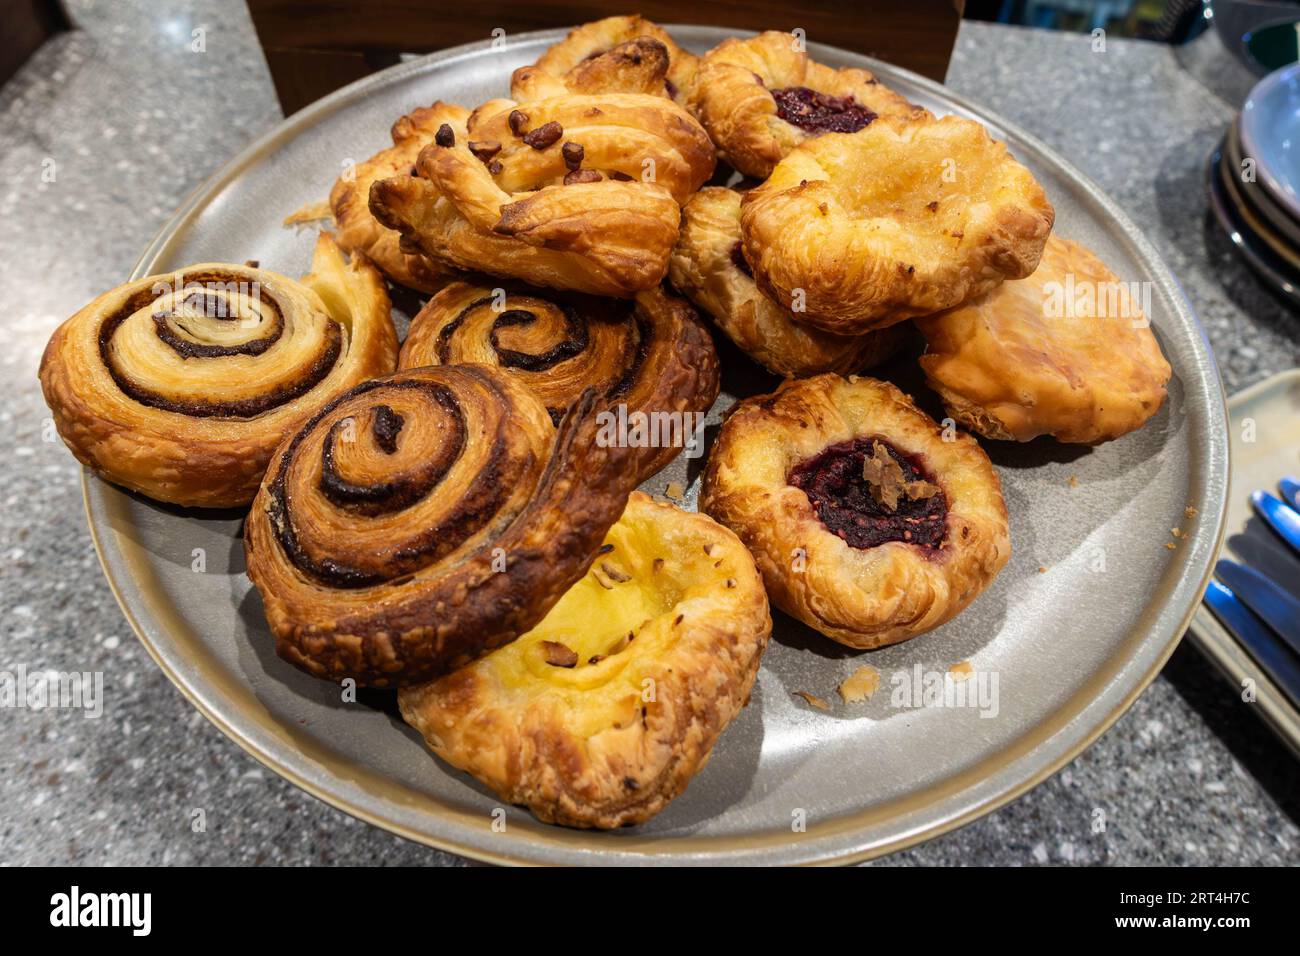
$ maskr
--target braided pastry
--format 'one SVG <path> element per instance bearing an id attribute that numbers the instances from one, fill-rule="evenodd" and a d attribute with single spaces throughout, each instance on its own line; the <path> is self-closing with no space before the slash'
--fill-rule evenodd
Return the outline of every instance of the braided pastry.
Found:
<path id="1" fill-rule="evenodd" d="M 741 217 L 744 256 L 763 290 L 796 313 L 799 321 L 840 335 L 861 332 L 953 307 L 994 287 L 1005 278 L 1022 278 L 1034 271 L 1054 220 L 1054 211 L 1037 180 L 977 123 L 957 116 L 906 120 L 882 118 L 854 134 L 829 134 L 803 143 L 779 163 L 767 182 L 744 195 Z"/>
<path id="2" fill-rule="evenodd" d="M 433 261 L 416 251 L 408 251 L 401 246 L 399 233 L 379 223 L 369 209 L 369 194 L 373 182 L 399 175 L 409 175 L 423 146 L 432 141 L 442 119 L 441 104 L 435 103 L 432 107 L 416 109 L 395 121 L 391 131 L 393 146 L 383 150 L 348 171 L 337 180 L 330 193 L 329 202 L 337 227 L 336 240 L 345 251 L 364 253 L 384 274 L 398 284 L 427 293 L 434 293 L 454 277 L 454 271 Z"/>
<path id="3" fill-rule="evenodd" d="M 349 264 L 328 233 L 320 234 L 309 274 L 299 281 L 259 268 L 215 263 L 195 265 L 171 274 L 147 277 L 104 293 L 56 329 L 39 366 L 42 386 L 59 433 L 74 455 L 102 477 L 161 501 L 201 507 L 235 507 L 251 502 L 274 449 L 322 404 L 368 378 L 392 372 L 398 353 L 383 277 L 360 255 Z"/>
<path id="4" fill-rule="evenodd" d="M 585 574 L 604 535 L 617 519 L 635 482 L 628 449 L 596 443 L 595 395 L 588 391 L 555 430 L 543 404 L 520 380 L 501 370 L 481 365 L 456 365 L 402 371 L 358 386 L 323 408 L 277 451 L 244 527 L 248 574 L 262 595 L 279 656 L 317 677 L 385 688 L 432 679 L 514 639 L 535 625 L 570 586 Z"/>
<path id="5" fill-rule="evenodd" d="M 610 530 L 594 568 L 568 591 L 537 626 L 514 643 L 434 682 L 401 690 L 397 699 L 404 719 L 418 730 L 438 756 L 473 775 L 509 802 L 526 804 L 540 820 L 572 826 L 610 828 L 645 822 L 681 792 L 705 763 L 720 733 L 747 702 L 771 628 L 767 599 L 753 560 L 735 535 L 705 516 L 683 511 L 634 491 L 620 520 Z"/>
<path id="6" fill-rule="evenodd" d="M 719 327 L 750 357 L 776 375 L 800 377 L 826 371 L 854 372 L 885 361 L 898 351 L 910 331 L 903 325 L 846 337 L 800 324 L 794 315 L 760 291 L 741 252 L 740 231 L 741 194 L 733 189 L 706 186 L 684 206 L 682 230 L 670 262 L 670 276 L 675 287 L 713 317 Z"/>
<path id="7" fill-rule="evenodd" d="M 670 55 L 664 44 L 645 35 L 616 45 L 604 53 L 581 61 L 561 76 L 550 73 L 536 65 L 521 67 L 512 74 L 510 97 L 521 104 L 537 100 L 573 94 L 633 93 L 671 98 L 669 91 L 671 83 L 666 77 L 671 64 Z"/>
<path id="8" fill-rule="evenodd" d="M 400 231 L 432 259 L 453 266 L 513 278 L 552 288 L 623 297 L 657 285 L 666 274 L 668 257 L 679 231 L 680 207 L 710 176 L 714 167 L 713 144 L 689 114 L 664 97 L 633 94 L 561 96 L 520 105 L 510 100 L 493 100 L 466 116 L 446 110 L 434 144 L 425 148 L 416 162 L 420 177 L 403 176 L 377 182 L 371 189 L 371 209 L 380 221 Z"/>
<path id="9" fill-rule="evenodd" d="M 525 383 L 542 400 L 555 423 L 589 386 L 598 390 L 606 404 L 624 404 L 628 415 L 670 413 L 680 422 L 692 413 L 707 413 L 719 391 L 719 363 L 708 332 L 688 304 L 655 288 L 639 294 L 631 301 L 558 293 L 518 285 L 502 288 L 457 281 L 432 298 L 413 320 L 398 362 L 402 368 L 475 362 L 503 367 Z M 679 429 L 680 441 L 644 445 L 636 470 L 640 481 L 664 467 L 692 437 Z"/>
<path id="10" fill-rule="evenodd" d="M 775 393 L 746 399 L 734 406 L 712 450 L 701 489 L 700 507 L 735 532 L 753 553 L 773 604 L 836 641 L 855 648 L 872 648 L 903 641 L 943 624 L 961 611 L 987 587 L 1011 556 L 1007 514 L 996 471 L 976 440 L 962 433 L 949 436 L 892 384 L 868 378 L 828 374 L 784 382 Z"/>
<path id="11" fill-rule="evenodd" d="M 770 30 L 748 40 L 726 39 L 702 58 L 689 94 L 688 107 L 697 116 L 717 146 L 722 159 L 747 176 L 765 180 L 778 162 L 799 143 L 827 132 L 849 133 L 863 128 L 880 116 L 908 118 L 930 115 L 880 83 L 870 71 L 855 68 L 833 69 L 810 59 L 795 35 Z"/>
<path id="12" fill-rule="evenodd" d="M 916 322 L 930 345 L 920 361 L 931 387 L 940 395 L 953 418 L 987 438 L 1026 441 L 1047 433 L 1064 442 L 1095 443 L 1112 439 L 1141 427 L 1162 406 L 1171 370 L 1131 289 L 1084 246 L 1051 235 L 1038 268 L 1028 278 L 1006 282 L 958 308 Z"/>
<path id="13" fill-rule="evenodd" d="M 523 70 L 563 81 L 570 92 L 650 92 L 667 95 L 683 105 L 698 63 L 697 57 L 678 46 L 660 26 L 638 15 L 610 17 L 575 27 L 564 39 L 547 50 L 532 67 Z M 638 48 L 645 52 L 650 47 L 637 41 L 650 40 L 663 50 L 667 63 L 656 78 L 643 84 L 642 79 L 648 75 L 642 64 L 632 62 Z M 656 64 L 660 55 L 656 52 L 649 55 Z M 632 84 L 620 88 L 615 85 L 620 82 Z"/>

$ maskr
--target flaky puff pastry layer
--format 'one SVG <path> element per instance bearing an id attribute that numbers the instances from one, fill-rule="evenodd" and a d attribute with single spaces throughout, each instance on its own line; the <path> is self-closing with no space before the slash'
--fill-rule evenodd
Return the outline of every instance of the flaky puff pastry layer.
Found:
<path id="1" fill-rule="evenodd" d="M 539 98 L 527 85 L 547 78 L 562 80 L 569 92 L 650 92 L 671 97 L 683 105 L 698 64 L 696 56 L 678 46 L 660 26 L 638 15 L 610 17 L 584 24 L 571 30 L 564 39 L 547 50 L 534 65 L 516 73 L 511 85 L 522 80 L 527 98 Z M 648 80 L 644 64 L 632 62 L 637 47 L 647 49 L 642 40 L 652 41 L 663 49 L 667 62 L 660 76 Z"/>
<path id="2" fill-rule="evenodd" d="M 674 286 L 708 314 L 740 349 L 771 372 L 793 378 L 831 371 L 846 373 L 866 369 L 893 356 L 905 341 L 909 330 L 901 325 L 859 335 L 841 336 L 800 324 L 792 313 L 768 297 L 757 286 L 740 251 L 740 222 L 741 192 L 721 187 L 705 187 L 684 206 L 681 232 L 670 262 L 670 276 Z"/>
<path id="3" fill-rule="evenodd" d="M 275 447 L 323 404 L 359 382 L 394 370 L 398 346 L 384 280 L 362 255 L 348 261 L 327 232 L 317 240 L 310 274 L 297 281 L 267 270 L 222 263 L 206 263 L 132 282 L 105 292 L 61 325 L 50 339 L 40 365 L 41 386 L 60 435 L 76 457 L 102 477 L 160 501 L 198 507 L 237 507 L 251 502 Z"/>
<path id="4" fill-rule="evenodd" d="M 565 95 L 524 104 L 494 99 L 463 118 L 447 113 L 445 131 L 418 156 L 419 177 L 397 177 L 375 183 L 371 191 L 371 209 L 380 221 L 396 229 L 429 256 L 443 263 L 558 289 L 622 297 L 656 286 L 666 274 L 668 257 L 678 233 L 681 205 L 707 180 L 714 167 L 712 143 L 692 117 L 667 98 L 641 94 Z"/>
<path id="5" fill-rule="evenodd" d="M 590 565 L 602 538 L 621 513 L 635 480 L 631 450 L 598 444 L 594 392 L 575 404 L 556 431 L 544 406 L 521 381 L 501 370 L 480 364 L 413 369 L 362 384 L 322 409 L 277 451 L 244 525 L 248 575 L 261 594 L 278 655 L 314 676 L 336 681 L 352 678 L 361 686 L 392 687 L 432 679 L 518 637 L 534 626 Z"/>
<path id="6" fill-rule="evenodd" d="M 719 362 L 707 329 L 686 302 L 657 288 L 642 292 L 631 301 L 556 292 L 512 283 L 506 287 L 457 281 L 432 298 L 413 319 L 398 362 L 401 368 L 474 362 L 502 367 L 521 380 L 542 400 L 554 422 L 589 388 L 595 388 L 606 406 L 624 405 L 627 415 L 670 416 L 664 420 L 683 421 L 691 414 L 708 412 L 719 392 Z M 643 445 L 636 458 L 638 481 L 651 476 L 679 454 L 689 437 L 682 431 L 665 442 Z"/>
<path id="7" fill-rule="evenodd" d="M 777 31 L 767 31 L 747 40 L 728 38 L 702 57 L 686 103 L 712 137 L 723 159 L 743 174 L 765 180 L 779 161 L 797 145 L 820 133 L 784 119 L 772 90 L 802 89 L 840 100 L 848 100 L 872 114 L 868 121 L 880 116 L 912 117 L 929 114 L 879 82 L 870 71 L 854 68 L 833 69 L 810 59 L 797 36 Z"/>
<path id="8" fill-rule="evenodd" d="M 400 711 L 439 757 L 477 778 L 507 801 L 527 806 L 542 821 L 572 826 L 609 828 L 645 822 L 679 794 L 704 765 L 720 733 L 747 702 L 771 628 L 767 599 L 751 556 L 732 533 L 703 515 L 685 512 L 636 491 L 608 535 L 592 570 L 573 586 L 538 625 L 519 640 L 435 682 L 400 691 Z"/>
<path id="9" fill-rule="evenodd" d="M 753 553 L 772 601 L 787 613 L 844 645 L 865 649 L 901 642 L 941 625 L 963 610 L 994 578 L 1011 556 L 1007 516 L 998 478 L 986 454 L 971 437 L 954 431 L 946 441 L 943 430 L 893 385 L 875 379 L 827 374 L 783 383 L 775 393 L 740 401 L 725 422 L 711 453 L 700 498 L 701 508 L 737 533 Z M 946 513 L 942 543 L 936 548 L 894 540 L 866 549 L 853 548 L 824 525 L 806 493 L 788 480 L 796 466 L 841 443 L 863 438 L 881 439 L 922 466 L 944 497 Z"/>
<path id="10" fill-rule="evenodd" d="M 536 65 L 521 67 L 512 74 L 510 97 L 520 104 L 570 94 L 636 93 L 670 98 L 671 81 L 667 79 L 672 60 L 669 50 L 663 43 L 648 36 L 639 36 L 579 62 L 561 75 L 555 75 Z"/>
<path id="11" fill-rule="evenodd" d="M 438 127 L 443 121 L 439 103 L 430 107 L 416 109 L 396 121 L 391 130 L 393 145 L 345 171 L 331 189 L 329 204 L 337 226 L 336 241 L 346 251 L 364 253 L 385 275 L 398 284 L 427 293 L 434 293 L 454 277 L 457 272 L 433 261 L 418 252 L 402 249 L 399 233 L 376 220 L 369 208 L 369 193 L 374 182 L 396 176 L 410 174 L 422 147 L 432 141 Z"/>
<path id="12" fill-rule="evenodd" d="M 809 325 L 842 335 L 866 331 L 956 306 L 1010 278 L 1026 277 L 1035 269 L 1054 220 L 1054 210 L 1034 177 L 976 122 L 955 116 L 902 120 L 884 117 L 853 134 L 827 134 L 803 143 L 784 158 L 766 183 L 744 195 L 741 219 L 745 255 L 761 287 Z"/>
<path id="13" fill-rule="evenodd" d="M 1132 287 L 1113 274 L 1093 253 L 1079 244 L 1051 236 L 1037 270 L 1027 279 L 1009 281 L 956 309 L 917 321 L 930 346 L 920 360 L 930 385 L 941 395 L 952 417 L 985 437 L 1024 441 L 1049 433 L 1062 442 L 1095 443 L 1113 439 L 1141 427 L 1162 405 L 1171 371 Z"/>

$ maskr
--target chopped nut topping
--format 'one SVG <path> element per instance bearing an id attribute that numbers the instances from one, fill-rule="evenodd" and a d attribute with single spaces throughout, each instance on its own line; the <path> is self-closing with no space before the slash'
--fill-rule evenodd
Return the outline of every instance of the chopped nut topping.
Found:
<path id="1" fill-rule="evenodd" d="M 563 643 L 543 640 L 542 645 L 545 655 L 546 663 L 553 666 L 567 668 L 572 668 L 576 666 L 578 659 L 576 652 Z"/>
<path id="2" fill-rule="evenodd" d="M 469 149 L 472 154 L 485 163 L 494 157 L 501 149 L 501 143 L 493 140 L 487 141 L 471 141 L 467 144 Z"/>
<path id="3" fill-rule="evenodd" d="M 511 111 L 508 117 L 508 124 L 512 133 L 517 136 L 521 136 L 529 119 L 527 115 L 521 111 L 516 109 Z"/>
<path id="4" fill-rule="evenodd" d="M 896 510 L 900 499 L 904 496 L 916 500 L 933 497 L 939 490 L 937 486 L 924 480 L 904 481 L 901 464 L 893 458 L 881 442 L 873 442 L 873 455 L 863 461 L 863 476 L 868 485 L 873 499 L 890 511 Z"/>
<path id="5" fill-rule="evenodd" d="M 435 135 L 435 142 L 438 146 L 446 148 L 454 146 L 455 142 L 455 137 L 452 129 L 449 124 L 444 123 L 438 129 Z"/>
<path id="6" fill-rule="evenodd" d="M 501 173 L 503 169 L 503 166 L 499 160 L 493 159 L 487 166 L 489 173 L 495 176 Z"/>
<path id="7" fill-rule="evenodd" d="M 825 711 L 829 710 L 829 705 L 825 700 L 805 691 L 795 691 L 794 694 L 804 699 L 808 704 L 817 709 Z"/>
<path id="8" fill-rule="evenodd" d="M 845 703 L 855 703 L 870 698 L 878 689 L 880 682 L 880 675 L 878 671 L 869 665 L 862 665 L 838 686 L 838 692 Z"/>
<path id="9" fill-rule="evenodd" d="M 561 124 L 555 121 L 551 121 L 535 129 L 523 134 L 522 138 L 524 143 L 536 150 L 544 150 L 556 142 L 563 136 L 563 128 Z"/>

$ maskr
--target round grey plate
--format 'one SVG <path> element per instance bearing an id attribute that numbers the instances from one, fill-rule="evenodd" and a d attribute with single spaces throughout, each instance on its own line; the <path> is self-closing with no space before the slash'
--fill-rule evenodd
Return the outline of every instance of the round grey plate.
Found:
<path id="1" fill-rule="evenodd" d="M 1222 531 L 1228 468 L 1224 401 L 1209 347 L 1180 290 L 1141 233 L 1098 189 L 1037 140 L 920 77 L 857 55 L 812 44 L 811 55 L 834 66 L 865 66 L 918 104 L 979 119 L 1036 173 L 1057 208 L 1059 233 L 1092 246 L 1122 280 L 1149 283 L 1152 322 L 1174 370 L 1169 399 L 1144 430 L 1098 447 L 986 444 L 1002 476 L 1015 554 L 993 586 L 953 623 L 911 642 L 868 654 L 853 654 L 777 613 L 774 637 L 749 706 L 722 736 L 709 763 L 680 798 L 646 826 L 604 834 L 545 826 L 519 808 L 506 808 L 504 831 L 492 825 L 498 801 L 469 778 L 437 762 L 398 718 L 387 694 L 344 704 L 336 687 L 309 678 L 275 658 L 258 596 L 245 577 L 239 515 L 184 512 L 136 497 L 91 477 L 85 482 L 89 519 L 107 576 L 130 622 L 156 661 L 201 712 L 268 767 L 350 814 L 410 838 L 485 860 L 572 863 L 595 862 L 781 863 L 843 861 L 877 855 L 947 831 L 1015 797 L 1064 764 L 1106 729 L 1150 681 L 1177 643 L 1203 591 Z M 267 268 L 299 276 L 308 266 L 314 231 L 282 228 L 283 217 L 324 195 L 342 168 L 387 144 L 387 129 L 401 113 L 440 98 L 471 105 L 506 93 L 511 70 L 533 61 L 562 31 L 512 37 L 504 50 L 486 43 L 446 51 L 369 77 L 302 111 L 249 147 L 191 197 L 144 254 L 136 277 L 202 261 L 258 259 Z M 968 660 L 985 692 L 984 707 L 906 706 L 902 689 Z M 737 396 L 772 387 L 743 358 L 723 346 L 725 390 L 710 421 Z M 867 702 L 845 706 L 834 689 L 864 662 L 881 673 L 881 688 Z M 646 487 L 661 494 L 670 480 L 683 483 L 692 508 L 701 461 L 680 459 Z M 685 46 L 700 53 L 727 35 L 713 28 L 684 27 L 671 31 Z M 902 361 L 888 374 L 922 398 L 914 361 Z M 813 710 L 796 691 L 827 700 L 829 711 Z M 206 570 L 194 571 L 196 549 L 202 549 Z"/>

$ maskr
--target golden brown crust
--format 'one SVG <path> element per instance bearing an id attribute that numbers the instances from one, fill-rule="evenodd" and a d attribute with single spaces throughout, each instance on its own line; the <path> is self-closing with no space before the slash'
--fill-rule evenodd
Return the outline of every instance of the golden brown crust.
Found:
<path id="1" fill-rule="evenodd" d="M 784 120 L 771 91 L 798 87 L 841 100 L 847 98 L 875 115 L 908 118 L 930 114 L 880 83 L 870 71 L 855 68 L 833 69 L 810 59 L 796 36 L 778 31 L 768 31 L 750 39 L 727 38 L 702 58 L 687 103 L 717 145 L 721 158 L 747 176 L 765 180 L 778 162 L 798 144 L 819 134 L 814 131 Z"/>
<path id="2" fill-rule="evenodd" d="M 609 17 L 573 28 L 564 39 L 547 50 L 532 67 L 517 72 L 513 82 L 520 82 L 520 73 L 527 74 L 525 84 L 538 82 L 537 74 L 562 81 L 571 92 L 647 92 L 671 97 L 683 106 L 698 63 L 698 58 L 682 48 L 658 25 L 638 15 Z M 657 52 L 653 54 L 655 75 L 642 63 L 632 63 L 629 54 L 635 53 L 635 47 L 627 46 L 648 39 L 661 47 L 667 62 L 659 68 Z M 512 96 L 521 99 L 515 92 L 512 83 Z M 530 94 L 529 99 L 541 98 Z"/>
<path id="3" fill-rule="evenodd" d="M 602 53 L 581 61 L 559 77 L 535 65 L 518 68 L 511 76 L 511 98 L 521 104 L 568 94 L 635 93 L 669 98 L 667 74 L 671 63 L 670 53 L 663 43 L 645 35 L 621 43 Z"/>
<path id="4" fill-rule="evenodd" d="M 457 281 L 432 298 L 413 320 L 398 363 L 401 368 L 473 362 L 504 367 L 534 391 L 555 421 L 589 388 L 596 388 L 606 405 L 623 406 L 628 416 L 669 414 L 684 425 L 665 442 L 646 444 L 637 455 L 637 478 L 642 481 L 674 459 L 691 437 L 683 431 L 688 416 L 707 413 L 719 391 L 719 364 L 710 336 L 690 305 L 658 288 L 639 293 L 632 302 L 550 291 L 512 283 L 505 287 Z"/>
<path id="5" fill-rule="evenodd" d="M 198 507 L 236 507 L 250 503 L 275 448 L 321 405 L 359 382 L 393 371 L 398 352 L 384 279 L 361 255 L 348 262 L 327 232 L 317 240 L 311 273 L 299 282 L 263 269 L 217 263 L 198 264 L 171 274 L 144 278 L 105 292 L 60 326 L 47 345 L 40 367 L 41 386 L 60 435 L 78 459 L 102 477 L 160 501 Z"/>
<path id="6" fill-rule="evenodd" d="M 753 553 L 772 600 L 778 607 L 836 641 L 857 648 L 872 648 L 905 640 L 945 623 L 968 605 L 999 572 L 1011 555 L 1006 512 L 997 475 L 978 443 L 960 432 L 945 440 L 942 430 L 893 385 L 872 379 L 828 374 L 784 383 L 773 394 L 740 401 L 725 422 L 710 457 L 701 492 L 701 508 L 735 531 Z M 840 443 L 867 438 L 884 440 L 930 473 L 946 504 L 941 547 L 931 548 L 895 539 L 866 549 L 853 547 L 826 527 L 805 492 L 789 483 L 794 468 Z"/>
<path id="7" fill-rule="evenodd" d="M 416 251 L 402 249 L 399 233 L 379 223 L 369 209 L 369 193 L 374 182 L 396 176 L 410 174 L 423 146 L 431 142 L 442 120 L 444 104 L 436 103 L 427 108 L 421 107 L 398 119 L 391 129 L 393 146 L 344 171 L 331 190 L 329 204 L 337 226 L 335 239 L 344 250 L 363 253 L 393 282 L 427 293 L 434 293 L 457 275 L 456 271 L 433 261 Z"/>
<path id="8" fill-rule="evenodd" d="M 566 416 L 557 433 L 540 401 L 515 377 L 485 365 L 462 365 L 408 370 L 361 385 L 327 406 L 277 450 L 244 527 L 248 574 L 261 593 L 279 656 L 315 676 L 382 688 L 432 679 L 510 641 L 531 628 L 587 569 L 604 534 L 620 514 L 635 479 L 629 450 L 596 444 L 595 396 L 589 392 Z"/>
<path id="9" fill-rule="evenodd" d="M 622 297 L 656 286 L 666 273 L 668 256 L 677 237 L 680 207 L 713 173 L 713 150 L 706 133 L 685 111 L 666 98 L 641 94 L 565 95 L 521 105 L 511 100 L 491 100 L 463 118 L 447 115 L 447 144 L 426 146 L 416 162 L 420 177 L 397 177 L 375 183 L 369 200 L 375 216 L 439 262 L 559 289 Z"/>
<path id="10" fill-rule="evenodd" d="M 528 806 L 541 821 L 571 826 L 610 828 L 645 822 L 681 792 L 706 761 L 717 737 L 748 700 L 771 626 L 766 596 L 752 558 L 734 535 L 705 516 L 685 512 L 636 492 L 605 540 L 607 551 L 531 633 L 451 675 L 398 693 L 402 714 L 442 759 L 476 777 L 505 800 Z"/>
<path id="11" fill-rule="evenodd" d="M 1112 439 L 1141 427 L 1162 405 L 1171 371 L 1141 309 L 1140 298 L 1084 246 L 1051 236 L 1036 271 L 1027 279 L 1005 282 L 992 291 L 953 310 L 917 321 L 930 346 L 920 361 L 931 386 L 938 391 L 954 418 L 986 437 L 1024 441 L 1047 433 L 1064 442 L 1095 443 Z"/>
<path id="12" fill-rule="evenodd" d="M 674 286 L 708 314 L 741 350 L 774 374 L 797 377 L 828 371 L 851 373 L 882 363 L 898 351 L 911 330 L 902 324 L 875 332 L 845 337 L 800 324 L 791 312 L 761 293 L 739 254 L 741 194 L 733 189 L 706 186 L 684 206 L 681 232 L 670 262 L 670 276 Z"/>
<path id="13" fill-rule="evenodd" d="M 1036 267 L 1055 215 L 1040 185 L 980 124 L 954 115 L 939 120 L 882 118 L 854 134 L 828 134 L 805 142 L 786 156 L 766 183 L 744 195 L 741 218 L 745 256 L 763 290 L 794 311 L 803 323 L 842 334 L 866 331 L 956 306 L 1010 278 L 1027 277 Z"/>

